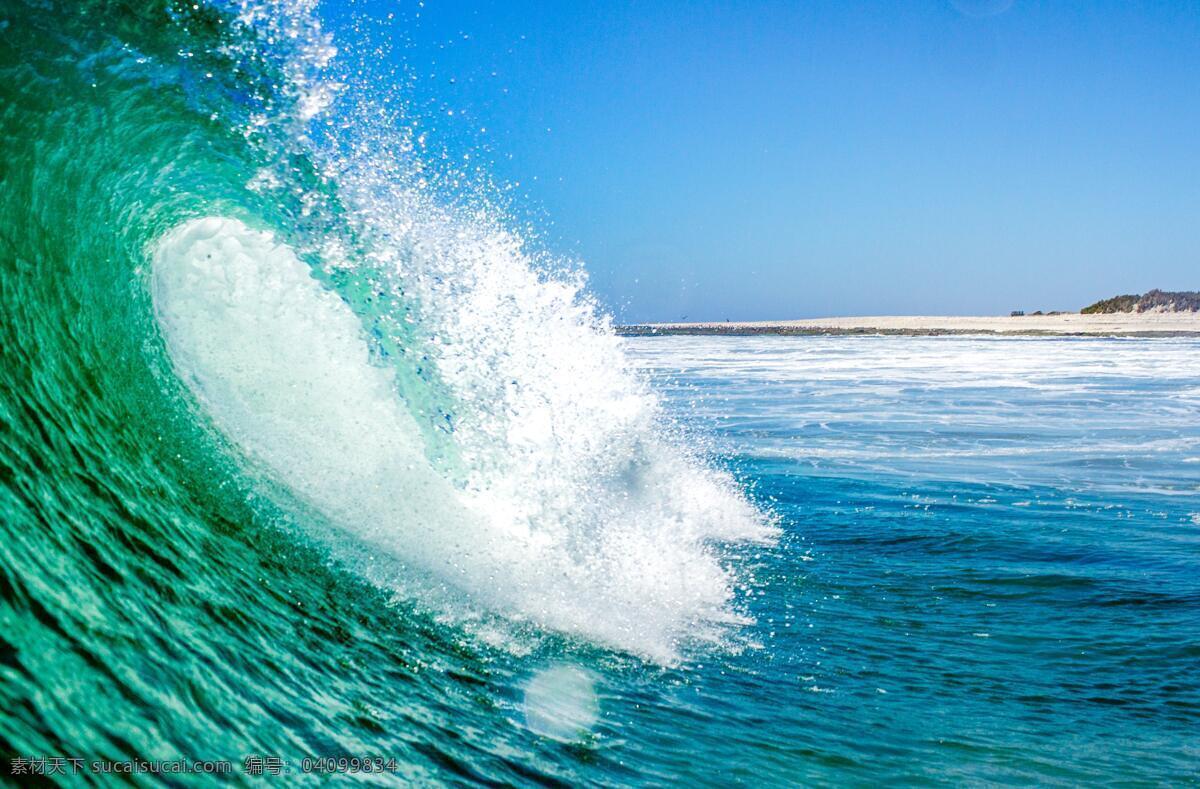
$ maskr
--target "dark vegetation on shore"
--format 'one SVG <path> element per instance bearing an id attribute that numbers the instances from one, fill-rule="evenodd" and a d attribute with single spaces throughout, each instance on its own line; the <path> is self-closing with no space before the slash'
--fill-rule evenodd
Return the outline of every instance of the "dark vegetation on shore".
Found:
<path id="1" fill-rule="evenodd" d="M 1154 289 L 1143 295 L 1132 294 L 1122 295 L 1099 301 L 1081 310 L 1083 314 L 1139 313 L 1152 311 L 1175 312 L 1193 312 L 1200 311 L 1200 292 L 1192 291 L 1170 292 Z"/>

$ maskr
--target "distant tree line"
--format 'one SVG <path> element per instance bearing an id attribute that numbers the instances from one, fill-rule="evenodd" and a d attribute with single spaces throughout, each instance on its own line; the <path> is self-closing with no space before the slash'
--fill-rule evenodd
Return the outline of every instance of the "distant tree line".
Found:
<path id="1" fill-rule="evenodd" d="M 1122 295 L 1099 301 L 1081 310 L 1082 314 L 1098 314 L 1160 311 L 1173 312 L 1200 311 L 1200 292 L 1192 291 L 1169 292 L 1156 289 L 1142 295 L 1130 294 Z"/>

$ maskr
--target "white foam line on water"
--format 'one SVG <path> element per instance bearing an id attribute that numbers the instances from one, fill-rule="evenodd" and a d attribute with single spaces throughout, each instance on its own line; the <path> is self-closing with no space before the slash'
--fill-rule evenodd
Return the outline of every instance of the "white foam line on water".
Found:
<path id="1" fill-rule="evenodd" d="M 1108 341 L 1101 339 L 858 337 L 651 337 L 626 340 L 631 358 L 651 375 L 672 402 L 686 403 L 689 417 L 718 431 L 734 452 L 751 445 L 756 457 L 789 459 L 845 474 L 889 474 L 980 482 L 1069 485 L 1081 490 L 1194 496 L 1200 488 L 1193 465 L 1200 438 L 1194 397 L 1200 372 L 1200 342 L 1191 338 Z"/>

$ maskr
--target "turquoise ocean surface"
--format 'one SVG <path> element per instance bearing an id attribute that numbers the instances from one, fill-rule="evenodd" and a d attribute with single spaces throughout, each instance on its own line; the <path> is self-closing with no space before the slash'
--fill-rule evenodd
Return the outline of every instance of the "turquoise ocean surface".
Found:
<path id="1" fill-rule="evenodd" d="M 343 13 L 331 29 L 317 3 L 0 0 L 0 769 L 62 783 L 314 783 L 345 774 L 373 785 L 766 785 L 866 783 L 1196 783 L 1200 764 L 1200 341 L 1193 339 L 1046 339 L 855 337 L 619 338 L 579 270 L 544 253 L 484 171 L 442 154 L 381 62 L 374 26 Z"/>
<path id="2" fill-rule="evenodd" d="M 715 435 L 758 499 L 783 519 L 784 537 L 764 562 L 752 605 L 763 649 L 705 669 L 722 677 L 710 698 L 735 694 L 729 714 L 746 737 L 722 745 L 722 763 L 771 763 L 783 775 L 814 782 L 866 781 L 1073 784 L 1137 781 L 1184 784 L 1200 781 L 1200 462 L 1200 341 L 1188 340 L 852 337 L 668 338 L 634 339 L 632 349 L 684 414 Z"/>

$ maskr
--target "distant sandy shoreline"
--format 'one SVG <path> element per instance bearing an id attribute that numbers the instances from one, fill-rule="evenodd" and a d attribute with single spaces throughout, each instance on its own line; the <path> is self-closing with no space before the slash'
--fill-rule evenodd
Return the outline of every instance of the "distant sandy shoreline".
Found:
<path id="1" fill-rule="evenodd" d="M 661 323 L 619 326 L 617 333 L 628 336 L 682 335 L 844 335 L 871 334 L 917 336 L 966 335 L 1167 337 L 1200 336 L 1200 313 L 1148 313 L 1031 315 L 1018 317 L 998 316 L 887 316 L 822 318 L 782 321 L 686 323 Z"/>

